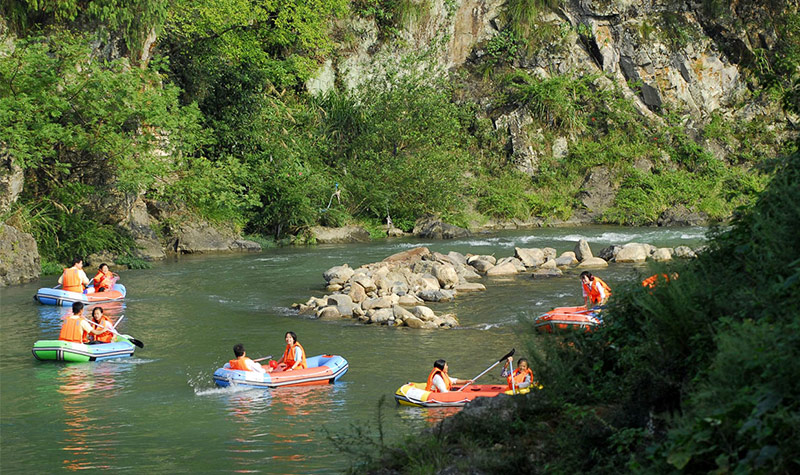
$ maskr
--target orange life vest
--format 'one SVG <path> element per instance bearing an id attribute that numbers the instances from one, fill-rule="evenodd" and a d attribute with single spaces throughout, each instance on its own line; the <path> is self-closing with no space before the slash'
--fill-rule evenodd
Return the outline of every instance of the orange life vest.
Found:
<path id="1" fill-rule="evenodd" d="M 582 283 L 583 289 L 585 293 L 588 297 L 590 303 L 594 304 L 598 304 L 601 302 L 601 298 L 599 290 L 597 288 L 596 283 L 602 286 L 605 292 L 606 299 L 611 296 L 611 290 L 609 286 L 601 279 L 599 277 L 593 276 L 593 280 L 590 281 L 588 286 Z"/>
<path id="2" fill-rule="evenodd" d="M 82 316 L 73 314 L 68 316 L 62 326 L 61 331 L 59 336 L 59 340 L 80 343 L 86 343 L 86 334 L 81 325 Z"/>
<path id="3" fill-rule="evenodd" d="M 666 282 L 670 280 L 668 274 L 655 274 L 647 278 L 642 281 L 642 286 L 652 289 L 657 285 L 658 280 L 662 280 Z"/>
<path id="4" fill-rule="evenodd" d="M 106 331 L 100 334 L 94 335 L 94 341 L 99 342 L 105 343 L 109 343 L 114 339 L 114 334 L 110 331 Z M 103 314 L 99 323 L 95 322 L 98 328 L 107 328 L 106 323 L 111 323 L 109 319 Z"/>
<path id="5" fill-rule="evenodd" d="M 250 358 L 243 356 L 236 359 L 229 361 L 229 366 L 231 370 L 252 371 L 245 362 Z"/>
<path id="6" fill-rule="evenodd" d="M 113 273 L 110 272 L 106 273 L 100 271 L 93 277 L 95 291 L 98 292 L 102 291 L 101 289 L 107 290 L 111 290 L 113 286 Z"/>
<path id="7" fill-rule="evenodd" d="M 425 389 L 426 391 L 439 392 L 439 390 L 433 383 L 433 378 L 438 374 L 443 378 L 444 383 L 447 390 L 450 391 L 452 384 L 450 379 L 448 375 L 439 368 L 434 368 L 429 375 Z"/>
<path id="8" fill-rule="evenodd" d="M 68 268 L 64 270 L 62 276 L 62 290 L 82 293 L 84 289 L 81 279 L 79 270 L 75 268 Z"/>
<path id="9" fill-rule="evenodd" d="M 306 357 L 305 352 L 303 348 L 299 343 L 296 342 L 292 345 L 287 344 L 282 360 L 288 370 L 290 368 L 295 364 L 296 360 L 294 358 L 294 348 L 299 347 L 301 351 L 301 361 L 296 369 L 302 369 L 307 368 Z"/>
<path id="10" fill-rule="evenodd" d="M 529 377 L 530 384 L 533 384 L 533 371 L 529 368 L 524 371 L 522 371 L 518 368 L 514 370 L 513 374 L 507 377 L 508 385 L 508 389 L 512 389 L 512 376 L 516 387 L 518 387 L 521 383 L 525 382 L 526 376 Z"/>

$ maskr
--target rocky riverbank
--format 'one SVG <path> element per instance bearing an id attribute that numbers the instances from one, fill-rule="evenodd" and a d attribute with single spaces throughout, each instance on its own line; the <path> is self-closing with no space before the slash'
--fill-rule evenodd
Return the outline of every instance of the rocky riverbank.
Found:
<path id="1" fill-rule="evenodd" d="M 426 247 L 418 247 L 392 255 L 381 261 L 367 264 L 355 269 L 346 264 L 330 268 L 323 273 L 328 294 L 322 297 L 311 297 L 304 303 L 295 303 L 291 307 L 303 315 L 313 315 L 321 319 L 354 319 L 362 323 L 430 329 L 456 327 L 459 323 L 455 314 L 437 314 L 426 304 L 453 301 L 459 294 L 486 290 L 485 284 L 475 281 L 487 277 L 527 274 L 536 279 L 561 277 L 569 269 L 594 269 L 606 267 L 611 263 L 642 263 L 648 260 L 662 262 L 677 258 L 694 258 L 697 252 L 685 245 L 672 248 L 659 248 L 649 244 L 635 243 L 608 246 L 594 256 L 587 240 L 580 240 L 571 251 L 559 253 L 555 248 L 516 248 L 513 256 L 498 258 L 492 255 L 463 254 L 453 251 L 446 254 L 431 251 Z"/>

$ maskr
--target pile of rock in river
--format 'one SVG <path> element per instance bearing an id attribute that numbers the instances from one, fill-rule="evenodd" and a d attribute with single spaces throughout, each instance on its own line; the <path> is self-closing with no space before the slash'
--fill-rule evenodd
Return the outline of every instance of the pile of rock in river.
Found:
<path id="1" fill-rule="evenodd" d="M 507 276 L 530 271 L 533 278 L 561 277 L 563 270 L 571 267 L 588 269 L 606 267 L 609 262 L 643 262 L 649 258 L 658 261 L 670 260 L 674 257 L 690 258 L 695 256 L 695 252 L 687 246 L 673 248 L 657 248 L 648 244 L 629 243 L 623 246 L 613 245 L 602 250 L 597 257 L 593 256 L 588 243 L 582 239 L 573 250 L 558 255 L 554 248 L 515 248 L 515 255 L 498 259 L 490 255 L 466 255 L 451 251 L 447 255 L 431 251 L 425 247 L 414 248 L 391 256 L 379 262 L 367 264 L 353 270 L 347 264 L 333 267 L 323 273 L 330 294 L 320 298 L 312 297 L 304 304 L 295 303 L 292 307 L 302 314 L 313 314 L 322 319 L 354 318 L 362 322 L 417 328 L 449 328 L 459 325 L 454 314 L 437 315 L 424 303 L 431 302 L 450 302 L 460 293 L 485 290 L 484 284 L 468 281 L 484 276 Z"/>

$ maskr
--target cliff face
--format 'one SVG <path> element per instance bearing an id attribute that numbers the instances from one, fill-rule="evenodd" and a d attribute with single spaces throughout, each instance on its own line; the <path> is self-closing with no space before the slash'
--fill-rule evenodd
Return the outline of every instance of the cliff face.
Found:
<path id="1" fill-rule="evenodd" d="M 387 36 L 375 21 L 356 17 L 338 26 L 353 36 L 306 86 L 314 94 L 335 87 L 357 89 L 389 73 L 417 68 L 458 77 L 468 92 L 468 99 L 482 106 L 480 114 L 491 119 L 497 131 L 507 133 L 509 157 L 520 171 L 535 177 L 542 156 L 567 156 L 576 133 L 551 133 L 536 124 L 525 104 L 497 106 L 497 92 L 478 72 L 502 66 L 511 71 L 523 71 L 537 79 L 599 75 L 597 87 L 618 87 L 646 122 L 664 126 L 667 113 L 680 118 L 681 126 L 717 158 L 723 161 L 739 143 L 701 139 L 699 131 L 715 117 L 734 122 L 761 121 L 781 139 L 790 134 L 797 118 L 787 117 L 780 104 L 760 95 L 761 85 L 753 84 L 751 73 L 759 59 L 773 53 L 779 38 L 774 17 L 797 2 L 732 2 L 655 0 L 552 1 L 486 0 L 426 0 L 408 2 L 392 36 Z M 527 35 L 527 49 L 520 54 L 498 53 L 496 46 L 510 36 L 509 31 Z M 595 171 L 593 178 L 587 174 L 586 182 L 602 189 L 609 188 L 606 204 L 614 196 L 613 177 L 595 184 L 602 171 Z M 641 163 L 636 168 L 649 170 L 653 164 Z M 520 27 L 518 18 L 527 16 L 526 24 Z M 596 217 L 603 207 L 598 209 L 586 219 Z M 597 208 L 598 202 L 583 203 Z"/>

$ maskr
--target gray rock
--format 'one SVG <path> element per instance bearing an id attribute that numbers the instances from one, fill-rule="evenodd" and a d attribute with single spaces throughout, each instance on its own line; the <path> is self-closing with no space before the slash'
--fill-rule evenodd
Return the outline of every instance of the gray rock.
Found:
<path id="1" fill-rule="evenodd" d="M 390 308 L 393 304 L 392 300 L 388 297 L 381 297 L 379 298 L 373 298 L 364 300 L 361 304 L 362 308 L 366 311 L 373 309 Z"/>
<path id="2" fill-rule="evenodd" d="M 426 247 L 417 247 L 391 255 L 383 260 L 382 262 L 403 264 L 407 266 L 411 266 L 415 262 L 430 257 L 432 252 Z"/>
<path id="3" fill-rule="evenodd" d="M 523 248 L 515 247 L 515 257 L 519 259 L 525 267 L 537 267 L 544 263 L 546 259 L 545 253 L 542 249 L 534 248 Z"/>
<path id="4" fill-rule="evenodd" d="M 436 263 L 433 268 L 433 274 L 438 280 L 440 287 L 449 289 L 454 287 L 459 281 L 459 277 L 453 266 L 449 264 L 442 264 Z"/>
<path id="5" fill-rule="evenodd" d="M 393 314 L 396 320 L 404 320 L 408 318 L 414 318 L 415 315 L 399 305 L 394 305 L 392 308 Z"/>
<path id="6" fill-rule="evenodd" d="M 638 243 L 628 243 L 621 248 L 615 258 L 615 262 L 624 263 L 640 263 L 645 261 L 649 255 L 649 248 L 642 244 Z"/>
<path id="7" fill-rule="evenodd" d="M 7 154 L 0 153 L 0 215 L 4 214 L 16 201 L 23 189 L 24 181 L 24 173 L 21 167 Z"/>
<path id="8" fill-rule="evenodd" d="M 384 324 L 394 319 L 394 313 L 392 308 L 382 308 L 374 311 L 370 316 L 370 322 L 373 323 Z"/>
<path id="9" fill-rule="evenodd" d="M 179 224 L 172 230 L 172 237 L 170 248 L 180 254 L 215 252 L 227 251 L 231 250 L 231 246 L 236 238 L 230 232 L 221 230 L 202 220 L 191 220 Z"/>
<path id="10" fill-rule="evenodd" d="M 451 239 L 465 237 L 470 235 L 469 231 L 463 228 L 445 223 L 435 216 L 429 215 L 418 219 L 415 224 L 414 228 L 412 232 L 415 236 L 428 239 Z"/>
<path id="11" fill-rule="evenodd" d="M 655 261 L 660 262 L 668 261 L 672 260 L 672 254 L 673 252 L 671 248 L 658 248 L 651 256 Z"/>
<path id="12" fill-rule="evenodd" d="M 433 310 L 426 306 L 418 305 L 411 309 L 411 313 L 416 317 L 424 321 L 433 320 L 436 316 Z"/>
<path id="13" fill-rule="evenodd" d="M 674 207 L 666 210 L 658 217 L 657 224 L 660 226 L 699 226 L 707 224 L 709 221 L 709 216 L 705 213 L 690 210 L 683 205 L 678 205 Z"/>
<path id="14" fill-rule="evenodd" d="M 472 265 L 473 260 L 482 260 L 488 262 L 493 265 L 495 265 L 497 261 L 497 260 L 494 256 L 490 255 L 473 255 L 467 257 L 467 264 Z"/>
<path id="15" fill-rule="evenodd" d="M 493 267 L 494 267 L 494 264 L 486 260 L 480 259 L 473 259 L 469 261 L 469 265 L 473 267 L 477 272 L 485 273 Z"/>
<path id="16" fill-rule="evenodd" d="M 597 257 L 591 257 L 587 259 L 578 264 L 577 268 L 603 268 L 608 266 L 607 261 Z"/>
<path id="17" fill-rule="evenodd" d="M 321 319 L 337 319 L 342 317 L 338 310 L 337 306 L 328 306 L 320 308 L 317 312 L 317 317 Z"/>
<path id="18" fill-rule="evenodd" d="M 413 294 L 408 294 L 399 297 L 398 302 L 399 305 L 408 306 L 414 306 L 418 304 L 424 302 Z"/>
<path id="19" fill-rule="evenodd" d="M 594 257 L 588 243 L 585 239 L 581 239 L 576 245 L 574 249 L 575 256 L 577 260 L 581 262 L 585 260 Z"/>
<path id="20" fill-rule="evenodd" d="M 570 251 L 565 252 L 555 260 L 557 267 L 569 267 L 577 265 L 579 262 L 575 256 L 575 253 Z"/>
<path id="21" fill-rule="evenodd" d="M 518 273 L 516 266 L 511 262 L 508 262 L 495 266 L 487 270 L 486 275 L 489 276 L 497 276 L 514 275 Z"/>
<path id="22" fill-rule="evenodd" d="M 260 244 L 253 241 L 241 239 L 235 239 L 230 245 L 230 250 L 235 251 L 239 251 L 258 252 L 262 250 L 262 248 Z"/>
<path id="23" fill-rule="evenodd" d="M 558 267 L 554 258 L 549 258 L 538 268 L 543 269 L 555 269 Z"/>
<path id="24" fill-rule="evenodd" d="M 352 305 L 353 301 L 349 295 L 341 294 L 336 294 L 332 295 L 329 295 L 327 299 L 327 305 L 341 306 L 342 305 Z"/>
<path id="25" fill-rule="evenodd" d="M 309 228 L 309 232 L 315 239 L 317 243 L 342 243 L 369 242 L 371 239 L 368 231 L 360 226 L 347 226 L 334 228 L 321 226 L 313 226 Z"/>
<path id="26" fill-rule="evenodd" d="M 346 264 L 341 265 L 332 267 L 323 273 L 323 278 L 329 283 L 337 283 L 342 284 L 348 281 L 353 275 L 355 271 Z"/>
<path id="27" fill-rule="evenodd" d="M 22 232 L 11 226 L 0 222 L 0 286 L 4 286 L 32 281 L 39 277 L 41 270 L 40 257 L 38 253 L 38 247 L 32 235 Z"/>
<path id="28" fill-rule="evenodd" d="M 367 298 L 367 294 L 363 286 L 358 283 L 353 282 L 351 286 L 350 292 L 348 294 L 351 299 L 353 303 L 359 303 L 363 301 Z"/>
<path id="29" fill-rule="evenodd" d="M 421 320 L 413 316 L 412 316 L 405 319 L 404 320 L 404 324 L 409 327 L 419 329 L 424 327 L 424 322 Z"/>
<path id="30" fill-rule="evenodd" d="M 447 255 L 447 257 L 451 259 L 452 261 L 457 263 L 463 266 L 467 266 L 467 261 L 466 257 L 462 254 L 458 252 L 452 251 L 450 251 Z"/>
<path id="31" fill-rule="evenodd" d="M 480 283 L 472 283 L 466 282 L 457 284 L 454 288 L 458 293 L 467 292 L 485 291 L 486 289 L 485 285 Z"/>
<path id="32" fill-rule="evenodd" d="M 674 247 L 674 257 L 679 258 L 696 258 L 696 253 L 692 249 L 687 246 L 683 246 Z"/>
<path id="33" fill-rule="evenodd" d="M 417 296 L 425 301 L 432 302 L 448 302 L 454 300 L 454 295 L 452 291 L 440 289 L 438 290 L 425 290 L 417 292 Z"/>
<path id="34" fill-rule="evenodd" d="M 509 256 L 498 260 L 496 267 L 498 267 L 508 263 L 512 264 L 518 272 L 524 272 L 527 270 L 525 265 L 518 258 Z"/>
<path id="35" fill-rule="evenodd" d="M 556 249 L 550 247 L 546 247 L 542 249 L 542 250 L 546 259 L 554 259 L 557 257 L 557 253 Z"/>
<path id="36" fill-rule="evenodd" d="M 612 245 L 601 250 L 597 257 L 599 257 L 607 261 L 613 261 L 618 253 L 622 248 L 622 245 Z"/>
<path id="37" fill-rule="evenodd" d="M 581 191 L 578 196 L 587 213 L 590 220 L 600 217 L 606 209 L 613 205 L 614 200 L 616 196 L 616 188 L 613 184 L 612 175 L 608 169 L 604 167 L 595 167 L 588 172 L 581 187 Z"/>
<path id="38" fill-rule="evenodd" d="M 397 237 L 401 237 L 405 236 L 406 233 L 401 229 L 396 227 L 392 227 L 387 230 L 387 237 L 393 238 Z"/>
<path id="39" fill-rule="evenodd" d="M 359 284 L 367 293 L 376 291 L 377 289 L 376 285 L 372 279 L 368 275 L 361 273 L 359 273 L 354 275 L 350 278 L 351 282 Z"/>
<path id="40" fill-rule="evenodd" d="M 557 268 L 551 268 L 553 269 L 545 268 L 540 268 L 535 270 L 532 274 L 532 279 L 544 279 L 556 277 L 561 277 L 563 274 L 561 270 Z"/>

